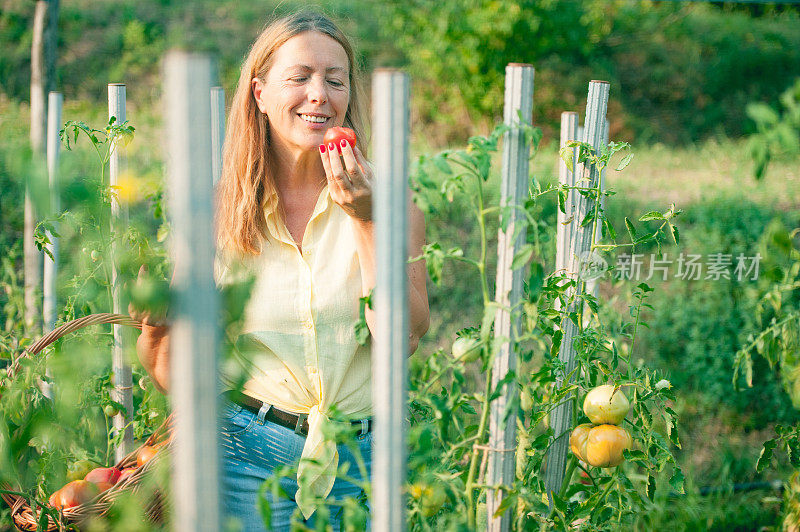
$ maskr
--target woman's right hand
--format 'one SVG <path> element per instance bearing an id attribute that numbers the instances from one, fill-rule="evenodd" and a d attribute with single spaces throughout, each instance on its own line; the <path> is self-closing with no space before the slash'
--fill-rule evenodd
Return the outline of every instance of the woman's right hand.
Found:
<path id="1" fill-rule="evenodd" d="M 138 310 L 130 303 L 128 310 L 131 317 L 142 323 L 142 331 L 137 341 L 137 355 L 144 368 L 153 380 L 157 389 L 166 394 L 169 387 L 169 329 L 170 329 L 165 316 L 154 316 L 147 310 Z M 141 285 L 147 272 L 146 265 L 141 265 L 137 279 L 137 285 Z"/>

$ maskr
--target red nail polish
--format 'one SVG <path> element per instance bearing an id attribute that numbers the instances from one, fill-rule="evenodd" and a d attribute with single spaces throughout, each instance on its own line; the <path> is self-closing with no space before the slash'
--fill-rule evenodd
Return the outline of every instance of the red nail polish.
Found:
<path id="1" fill-rule="evenodd" d="M 326 152 L 326 148 L 324 144 L 320 144 L 319 147 L 320 152 L 324 154 Z"/>
<path id="2" fill-rule="evenodd" d="M 347 140 L 342 139 L 340 143 L 341 147 L 344 147 L 348 145 Z"/>
<path id="3" fill-rule="evenodd" d="M 331 152 L 332 151 L 336 149 L 335 143 L 332 142 L 328 144 L 328 148 Z"/>

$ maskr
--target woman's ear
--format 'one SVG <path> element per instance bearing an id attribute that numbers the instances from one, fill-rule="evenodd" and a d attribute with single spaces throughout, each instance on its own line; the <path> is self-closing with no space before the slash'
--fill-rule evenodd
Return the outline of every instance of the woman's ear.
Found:
<path id="1" fill-rule="evenodd" d="M 251 80 L 251 90 L 253 94 L 255 100 L 259 109 L 262 113 L 266 113 L 266 107 L 262 97 L 264 94 L 264 83 L 258 78 L 256 77 Z"/>

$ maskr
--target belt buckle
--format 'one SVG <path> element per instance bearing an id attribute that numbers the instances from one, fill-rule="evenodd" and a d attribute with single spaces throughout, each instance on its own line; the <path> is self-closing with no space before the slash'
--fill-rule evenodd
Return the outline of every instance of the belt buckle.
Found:
<path id="1" fill-rule="evenodd" d="M 299 435 L 302 435 L 302 426 L 305 421 L 307 418 L 307 414 L 298 414 L 298 418 L 294 432 Z"/>

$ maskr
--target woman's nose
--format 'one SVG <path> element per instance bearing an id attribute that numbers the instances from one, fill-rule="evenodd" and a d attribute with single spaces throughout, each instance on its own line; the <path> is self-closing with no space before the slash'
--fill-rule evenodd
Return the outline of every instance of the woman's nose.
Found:
<path id="1" fill-rule="evenodd" d="M 326 89 L 323 81 L 312 81 L 309 85 L 309 91 L 308 96 L 310 101 L 317 104 L 321 105 L 327 102 L 328 98 Z"/>

